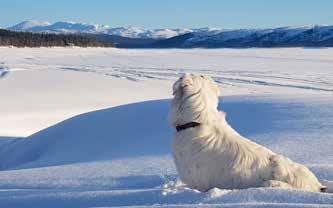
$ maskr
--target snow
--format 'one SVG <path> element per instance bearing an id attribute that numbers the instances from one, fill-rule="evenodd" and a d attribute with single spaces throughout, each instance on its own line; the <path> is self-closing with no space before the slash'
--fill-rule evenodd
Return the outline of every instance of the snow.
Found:
<path id="1" fill-rule="evenodd" d="M 123 27 L 115 27 L 117 28 L 113 28 L 109 29 L 108 34 L 112 35 L 116 35 L 124 37 L 134 38 L 138 38 L 144 36 L 142 37 L 146 36 L 141 34 L 144 34 L 146 32 L 144 28 L 138 27 L 129 27 L 127 28 Z"/>
<path id="2" fill-rule="evenodd" d="M 29 20 L 31 21 L 24 21 L 13 26 L 8 28 L 8 29 L 18 31 L 28 31 L 32 28 L 37 27 L 42 27 L 51 25 L 51 23 L 47 22 L 35 21 Z"/>
<path id="3" fill-rule="evenodd" d="M 305 49 L 301 48 L 279 49 L 231 49 L 209 50 L 200 49 L 182 50 L 139 50 L 91 48 L 0 48 L 0 87 L 1 91 L 0 116 L 0 207 L 111 207 L 115 206 L 200 207 L 333 207 L 333 195 L 329 193 L 313 193 L 289 190 L 256 188 L 241 190 L 231 190 L 213 189 L 205 194 L 188 188 L 178 180 L 171 154 L 171 142 L 173 130 L 168 126 L 167 119 L 171 95 L 171 85 L 176 78 L 186 72 L 204 73 L 212 76 L 218 82 L 222 92 L 219 108 L 227 112 L 227 119 L 239 132 L 255 141 L 308 166 L 331 191 L 333 186 L 333 137 L 333 84 L 333 49 Z"/>

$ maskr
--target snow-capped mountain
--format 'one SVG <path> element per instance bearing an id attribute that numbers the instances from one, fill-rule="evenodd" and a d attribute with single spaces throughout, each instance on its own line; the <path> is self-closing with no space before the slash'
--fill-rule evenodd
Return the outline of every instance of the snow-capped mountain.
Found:
<path id="1" fill-rule="evenodd" d="M 186 29 L 160 29 L 150 30 L 140 27 L 118 27 L 112 28 L 107 25 L 89 24 L 85 23 L 67 22 L 56 22 L 52 24 L 47 22 L 29 21 L 25 21 L 23 22 L 6 29 L 17 31 L 39 32 L 54 33 L 78 33 L 101 34 L 105 34 L 114 35 L 131 38 L 159 39 L 164 39 L 180 35 L 191 32 L 194 30 Z"/>
<path id="2" fill-rule="evenodd" d="M 165 39 L 180 35 L 187 33 L 193 32 L 193 30 L 189 29 L 160 29 L 150 30 L 140 27 L 117 27 L 115 28 L 111 28 L 105 33 L 107 34 L 114 35 L 131 38 L 135 38 L 156 39 Z"/>
<path id="3" fill-rule="evenodd" d="M 285 27 L 262 29 L 238 29 L 230 30 L 218 28 L 212 28 L 208 27 L 195 29 L 157 29 L 151 30 L 140 27 L 111 27 L 107 25 L 90 24 L 70 22 L 57 22 L 52 24 L 47 22 L 30 21 L 26 21 L 6 29 L 17 31 L 41 32 L 52 33 L 80 33 L 98 35 L 103 35 L 102 40 L 107 40 L 116 43 L 118 47 L 170 47 L 182 48 L 203 47 L 209 47 L 213 48 L 224 47 L 279 47 L 312 46 L 333 46 L 333 26 L 314 26 L 292 27 Z M 118 38 L 114 39 L 114 37 L 126 38 L 124 46 L 124 41 Z M 128 38 L 135 40 L 135 44 Z"/>
<path id="4" fill-rule="evenodd" d="M 23 22 L 8 28 L 6 29 L 17 31 L 39 32 L 56 33 L 105 33 L 110 27 L 106 25 L 90 24 L 83 23 L 67 22 L 57 22 L 52 24 L 47 22 L 27 21 Z"/>
<path id="5" fill-rule="evenodd" d="M 171 38 L 167 40 L 161 40 L 154 43 L 154 47 L 162 47 L 166 48 L 171 47 L 185 48 L 202 47 L 212 48 L 227 47 L 233 48 L 246 47 L 301 47 L 308 46 L 313 47 L 333 47 L 333 26 L 307 26 L 303 27 L 285 27 L 269 29 L 245 29 L 231 30 L 195 31 L 191 33 Z"/>
<path id="6" fill-rule="evenodd" d="M 52 24 L 48 22 L 34 21 L 24 21 L 20 23 L 6 29 L 17 31 L 30 31 L 30 29 L 37 27 L 45 27 L 50 25 Z"/>

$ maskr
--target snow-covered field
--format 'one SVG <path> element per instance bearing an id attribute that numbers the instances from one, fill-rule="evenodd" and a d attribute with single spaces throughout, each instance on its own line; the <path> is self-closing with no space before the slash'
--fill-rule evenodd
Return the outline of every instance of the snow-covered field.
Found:
<path id="1" fill-rule="evenodd" d="M 227 120 L 242 134 L 251 139 L 310 167 L 322 182 L 332 187 L 333 179 L 333 49 L 296 48 L 282 49 L 230 49 L 208 50 L 201 49 L 181 50 L 139 50 L 88 48 L 0 48 L 0 207 L 78 207 L 153 206 L 170 207 L 174 206 L 231 207 L 333 207 L 333 194 L 258 188 L 243 190 L 224 190 L 214 189 L 207 193 L 201 193 L 187 188 L 177 180 L 177 175 L 171 156 L 171 142 L 173 129 L 168 126 L 167 117 L 171 95 L 171 85 L 179 75 L 189 72 L 209 74 L 218 82 L 222 92 L 219 108 L 227 112 Z"/>

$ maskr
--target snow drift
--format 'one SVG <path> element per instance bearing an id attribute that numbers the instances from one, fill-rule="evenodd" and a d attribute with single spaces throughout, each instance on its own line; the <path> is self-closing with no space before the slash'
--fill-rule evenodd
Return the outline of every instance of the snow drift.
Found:
<path id="1" fill-rule="evenodd" d="M 286 205 L 293 207 L 311 207 L 315 204 L 327 207 L 333 202 L 333 195 L 309 193 L 298 191 L 272 189 L 218 190 L 207 193 L 200 193 L 182 186 L 172 184 L 176 177 L 176 173 L 170 154 L 170 145 L 172 129 L 168 127 L 166 119 L 169 108 L 169 100 L 159 100 L 120 106 L 79 115 L 32 135 L 26 139 L 17 140 L 7 146 L 0 146 L 1 167 L 12 170 L 0 171 L 0 189 L 8 191 L 0 192 L 0 205 L 6 207 L 34 206 L 42 204 L 55 207 L 88 206 L 111 206 L 169 204 L 185 205 L 201 203 L 206 204 L 223 204 L 236 207 L 261 205 L 270 207 Z M 219 107 L 226 111 L 228 121 L 239 131 L 257 142 L 268 146 L 277 152 L 285 154 L 297 161 L 306 163 L 316 174 L 322 180 L 333 181 L 333 166 L 328 164 L 333 159 L 331 153 L 332 118 L 331 103 L 325 98 L 318 97 L 313 100 L 301 98 L 239 97 L 224 97 Z M 254 117 L 258 119 L 248 120 Z"/>

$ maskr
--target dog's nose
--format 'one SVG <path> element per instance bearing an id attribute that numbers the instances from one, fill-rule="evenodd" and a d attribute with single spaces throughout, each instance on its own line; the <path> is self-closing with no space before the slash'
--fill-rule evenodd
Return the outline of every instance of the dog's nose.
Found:
<path id="1" fill-rule="evenodd" d="M 193 84 L 193 80 L 190 74 L 186 74 L 182 77 L 182 81 L 181 84 L 183 87 L 188 85 L 192 85 Z"/>

